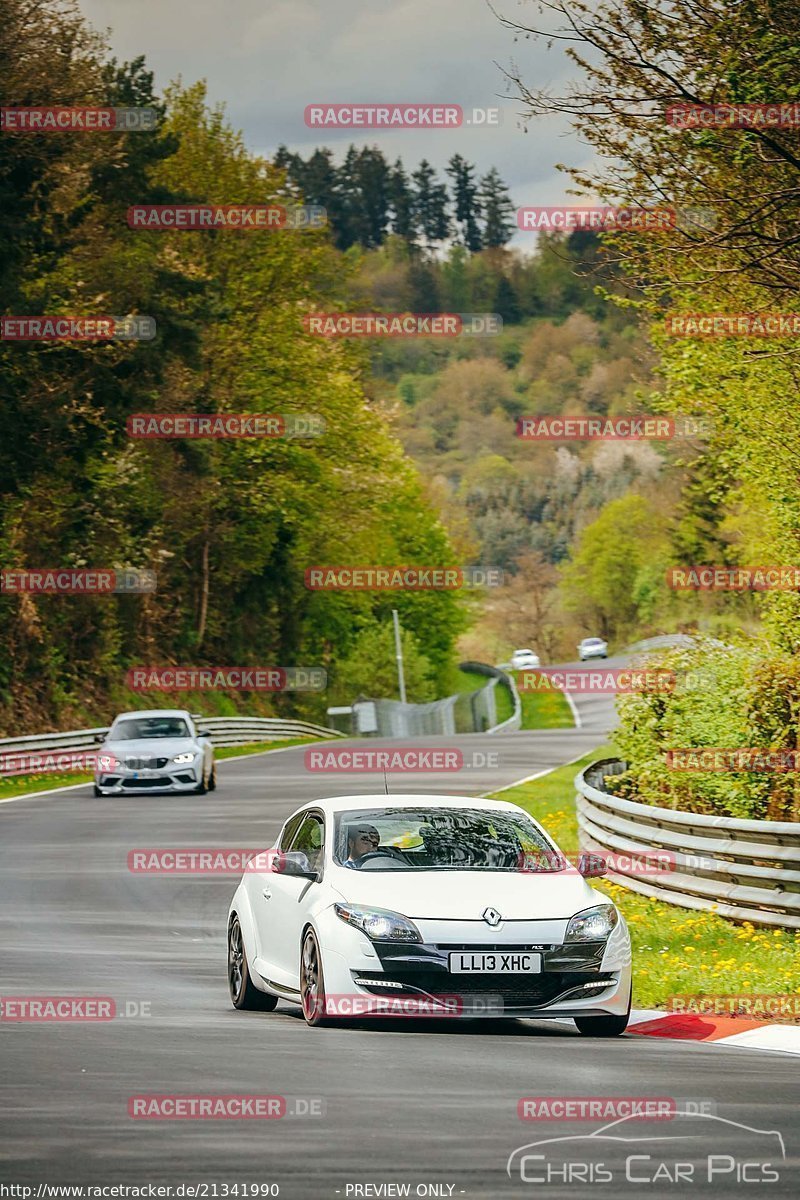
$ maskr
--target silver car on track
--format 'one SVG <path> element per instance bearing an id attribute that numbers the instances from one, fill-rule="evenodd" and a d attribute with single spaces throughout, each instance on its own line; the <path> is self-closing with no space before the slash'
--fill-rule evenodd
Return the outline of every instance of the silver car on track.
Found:
<path id="1" fill-rule="evenodd" d="M 214 754 L 208 733 L 197 730 L 191 714 L 182 710 L 145 710 L 119 714 L 108 733 L 100 737 L 101 744 L 96 752 L 94 794 L 98 796 L 160 792 L 204 794 L 216 788 Z"/>

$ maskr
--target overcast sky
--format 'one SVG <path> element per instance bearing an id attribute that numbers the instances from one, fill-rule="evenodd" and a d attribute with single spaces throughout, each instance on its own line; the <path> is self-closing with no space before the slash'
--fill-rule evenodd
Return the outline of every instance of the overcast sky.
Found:
<path id="1" fill-rule="evenodd" d="M 475 163 L 481 175 L 494 164 L 509 187 L 515 205 L 557 205 L 567 199 L 568 179 L 554 169 L 555 162 L 585 163 L 590 154 L 566 125 L 552 119 L 535 121 L 525 134 L 520 119 L 521 105 L 507 94 L 502 68 L 515 61 L 529 84 L 555 85 L 572 71 L 559 49 L 547 50 L 541 42 L 515 39 L 482 0 L 226 0 L 80 0 L 84 13 L 98 29 L 110 28 L 113 52 L 123 60 L 144 53 L 160 87 L 180 75 L 186 83 L 206 78 L 210 102 L 225 101 L 231 123 L 242 132 L 250 150 L 269 157 L 281 142 L 305 156 L 316 146 L 329 145 L 339 158 L 349 143 L 379 145 L 390 159 L 400 156 L 410 170 L 424 157 L 440 169 L 455 152 Z M 465 108 L 498 106 L 503 109 L 501 126 L 417 131 L 412 129 L 335 131 L 308 129 L 303 122 L 306 104 L 325 102 L 452 102 Z M 528 0 L 496 0 L 496 10 L 513 19 L 533 23 L 537 7 Z M 535 234 L 520 234 L 520 246 Z"/>

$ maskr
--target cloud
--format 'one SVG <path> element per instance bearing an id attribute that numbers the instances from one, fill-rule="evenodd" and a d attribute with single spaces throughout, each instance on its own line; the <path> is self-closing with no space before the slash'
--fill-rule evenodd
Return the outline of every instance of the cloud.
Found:
<path id="1" fill-rule="evenodd" d="M 566 200 L 567 178 L 554 170 L 555 161 L 587 162 L 588 150 L 558 118 L 538 120 L 525 134 L 518 116 L 522 106 L 507 94 L 502 70 L 513 58 L 531 83 L 556 85 L 570 72 L 562 54 L 534 41 L 517 42 L 482 0 L 375 0 L 367 5 L 346 0 L 135 0 L 81 0 L 83 12 L 97 28 L 111 27 L 112 50 L 122 59 L 144 53 L 160 87 L 180 75 L 186 83 L 206 77 L 211 102 L 225 101 L 231 123 L 242 130 L 247 144 L 254 152 L 270 156 L 281 142 L 306 156 L 316 146 L 329 145 L 339 157 L 349 143 L 378 145 L 390 159 L 400 156 L 409 169 L 426 156 L 439 170 L 456 151 L 475 163 L 480 174 L 495 165 L 510 187 L 514 204 L 558 204 Z M 504 116 L 501 126 L 435 130 L 313 130 L 304 126 L 304 106 L 318 101 L 345 102 L 406 101 L 459 103 L 465 109 L 501 106 Z M 526 18 L 510 5 L 509 15 Z"/>

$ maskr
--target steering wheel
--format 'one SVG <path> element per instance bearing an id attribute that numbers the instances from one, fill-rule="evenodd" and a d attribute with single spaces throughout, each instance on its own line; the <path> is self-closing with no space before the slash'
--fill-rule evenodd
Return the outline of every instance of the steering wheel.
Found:
<path id="1" fill-rule="evenodd" d="M 388 857 L 404 863 L 406 859 L 395 850 L 387 847 L 371 851 L 361 856 L 357 861 L 359 866 L 369 860 L 373 860 L 379 857 Z"/>

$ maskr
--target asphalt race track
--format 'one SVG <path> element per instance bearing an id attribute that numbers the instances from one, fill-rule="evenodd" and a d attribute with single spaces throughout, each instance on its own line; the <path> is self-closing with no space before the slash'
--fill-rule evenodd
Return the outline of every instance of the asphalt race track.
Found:
<path id="1" fill-rule="evenodd" d="M 798 1195 L 797 1060 L 780 1054 L 633 1036 L 605 1042 L 581 1038 L 570 1024 L 380 1021 L 330 1029 L 309 1029 L 293 1007 L 281 1004 L 275 1013 L 236 1013 L 228 1000 L 225 967 L 225 919 L 235 877 L 132 876 L 126 857 L 136 847 L 267 847 L 290 809 L 312 796 L 383 790 L 377 776 L 309 775 L 300 748 L 218 764 L 218 792 L 204 797 L 95 799 L 87 788 L 0 805 L 0 942 L 3 995 L 111 996 L 122 1011 L 128 1001 L 149 1004 L 150 1014 L 97 1023 L 0 1023 L 3 1065 L 0 1179 L 8 1183 L 115 1184 L 277 1183 L 282 1198 L 398 1195 L 387 1184 L 410 1185 L 410 1195 L 497 1196 Z M 533 1140 L 591 1132 L 598 1124 L 522 1122 L 516 1112 L 520 1097 L 545 1095 L 670 1097 L 713 1101 L 725 1120 L 784 1134 L 787 1158 L 777 1182 L 747 1184 L 726 1173 L 715 1185 L 674 1183 L 663 1172 L 654 1184 L 641 1183 L 642 1172 L 654 1173 L 657 1156 L 637 1165 L 639 1182 L 625 1182 L 622 1149 L 612 1147 L 598 1157 L 614 1164 L 614 1182 L 528 1183 L 506 1176 L 510 1152 Z M 597 744 L 611 714 L 610 702 L 597 697 L 578 702 L 585 725 L 579 730 L 454 738 L 462 750 L 498 753 L 499 768 L 389 779 L 395 790 L 479 793 L 578 757 Z M 322 1102 L 323 1114 L 270 1120 L 144 1121 L 128 1117 L 128 1097 L 140 1093 L 271 1094 Z M 737 1126 L 706 1121 L 691 1150 L 681 1147 L 682 1162 L 733 1152 L 742 1143 Z"/>

